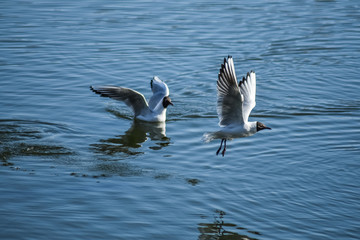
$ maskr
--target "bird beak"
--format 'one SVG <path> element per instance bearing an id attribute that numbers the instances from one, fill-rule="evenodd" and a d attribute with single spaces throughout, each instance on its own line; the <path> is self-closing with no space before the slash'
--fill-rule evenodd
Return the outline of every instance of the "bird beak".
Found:
<path id="1" fill-rule="evenodd" d="M 171 100 L 172 99 L 168 98 L 168 103 L 173 106 L 174 106 L 174 105 Z"/>
<path id="2" fill-rule="evenodd" d="M 173 106 L 175 105 L 173 104 L 170 97 L 166 97 L 168 98 L 166 99 L 168 103 L 169 104 Z"/>
<path id="3" fill-rule="evenodd" d="M 271 130 L 271 128 L 270 127 L 266 127 L 263 129 L 267 129 Z"/>
<path id="4" fill-rule="evenodd" d="M 165 96 L 163 99 L 162 104 L 164 108 L 166 108 L 170 105 L 174 106 L 174 105 L 171 100 L 169 96 Z"/>

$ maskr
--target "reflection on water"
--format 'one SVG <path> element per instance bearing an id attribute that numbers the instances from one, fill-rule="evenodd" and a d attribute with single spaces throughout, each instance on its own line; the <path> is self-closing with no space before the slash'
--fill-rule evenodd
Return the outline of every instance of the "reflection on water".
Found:
<path id="1" fill-rule="evenodd" d="M 103 154 L 109 155 L 111 156 L 117 154 L 124 154 L 127 156 L 132 156 L 142 154 L 148 150 L 141 148 L 147 143 L 148 148 L 155 150 L 159 150 L 169 145 L 170 143 L 170 138 L 166 137 L 166 122 L 156 123 L 151 123 L 138 120 L 134 120 L 131 126 L 124 134 L 106 139 L 99 140 L 99 143 L 91 144 L 91 148 L 96 152 L 101 154 L 100 158 L 102 161 L 94 166 L 93 170 L 101 172 L 107 176 L 111 175 L 128 176 L 139 176 L 148 171 L 127 162 L 108 160 L 110 159 L 103 158 Z M 147 142 L 149 139 L 152 141 Z M 157 178 L 156 174 L 155 178 Z"/>
<path id="2" fill-rule="evenodd" d="M 230 223 L 226 223 L 224 220 L 224 215 L 225 217 L 226 213 L 220 210 L 216 210 L 216 215 L 213 223 L 201 223 L 197 224 L 199 225 L 198 229 L 200 233 L 198 240 L 203 240 L 256 240 L 257 238 L 250 237 L 247 235 L 237 233 L 236 231 L 246 231 L 248 235 L 249 234 L 256 235 L 262 235 L 258 232 L 252 231 L 248 231 L 248 230 L 244 228 L 238 227 L 234 224 Z M 229 229 L 235 229 L 231 231 Z"/>
<path id="3" fill-rule="evenodd" d="M 151 123 L 135 120 L 132 125 L 125 133 L 125 134 L 106 139 L 101 139 L 99 143 L 93 144 L 91 145 L 96 152 L 103 153 L 110 155 L 118 153 L 124 153 L 128 155 L 136 155 L 144 153 L 142 150 L 135 150 L 142 147 L 143 143 L 147 141 L 149 138 L 153 141 L 155 145 L 151 145 L 149 148 L 153 150 L 159 150 L 169 145 L 170 143 L 170 138 L 166 137 L 166 126 L 165 122 L 157 123 Z"/>

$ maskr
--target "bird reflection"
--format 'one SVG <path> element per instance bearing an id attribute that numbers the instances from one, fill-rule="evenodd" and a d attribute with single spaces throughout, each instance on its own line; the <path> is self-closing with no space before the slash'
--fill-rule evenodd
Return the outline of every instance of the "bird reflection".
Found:
<path id="1" fill-rule="evenodd" d="M 257 238 L 250 237 L 249 234 L 254 235 L 260 235 L 260 233 L 253 231 L 249 231 L 244 228 L 238 227 L 234 224 L 224 222 L 225 212 L 220 210 L 216 210 L 217 217 L 216 215 L 213 223 L 199 223 L 198 229 L 200 233 L 198 240 L 246 240 L 257 240 Z M 240 234 L 235 231 L 246 231 L 246 234 Z M 230 232 L 229 229 L 234 229 Z"/>
<path id="2" fill-rule="evenodd" d="M 92 144 L 96 151 L 111 155 L 118 153 L 125 153 L 131 155 L 143 154 L 143 152 L 135 149 L 141 148 L 143 143 L 150 139 L 155 142 L 155 145 L 150 146 L 149 148 L 155 150 L 159 150 L 169 145 L 170 143 L 170 138 L 166 137 L 166 126 L 165 122 L 152 123 L 136 120 L 135 119 L 132 125 L 123 135 L 118 135 L 112 138 L 104 139 L 100 140 L 100 143 Z"/>

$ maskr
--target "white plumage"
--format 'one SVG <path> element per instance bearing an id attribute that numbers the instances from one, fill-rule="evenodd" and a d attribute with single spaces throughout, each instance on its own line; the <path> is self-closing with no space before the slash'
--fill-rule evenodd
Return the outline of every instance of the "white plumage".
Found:
<path id="1" fill-rule="evenodd" d="M 255 72 L 251 71 L 247 73 L 246 77 L 243 77 L 238 85 L 233 60 L 230 55 L 226 60 L 224 57 L 224 62 L 221 66 L 220 71 L 218 76 L 217 87 L 218 98 L 217 103 L 217 111 L 219 119 L 219 124 L 221 128 L 219 131 L 205 134 L 204 139 L 208 142 L 214 139 L 222 139 L 220 146 L 216 154 L 220 152 L 223 142 L 225 145 L 222 154 L 224 156 L 226 149 L 226 141 L 234 138 L 250 136 L 261 130 L 270 128 L 259 122 L 248 122 L 249 115 L 256 104 L 255 98 L 256 94 L 256 76 Z"/>
<path id="2" fill-rule="evenodd" d="M 173 105 L 169 96 L 169 90 L 167 85 L 156 76 L 151 80 L 150 84 L 153 94 L 148 103 L 145 98 L 144 95 L 134 90 L 128 88 L 111 86 L 102 86 L 96 87 L 90 86 L 90 89 L 94 92 L 104 97 L 109 97 L 121 101 L 125 102 L 128 106 L 132 108 L 135 118 L 145 121 L 152 122 L 164 122 L 166 119 L 166 112 L 168 105 Z"/>

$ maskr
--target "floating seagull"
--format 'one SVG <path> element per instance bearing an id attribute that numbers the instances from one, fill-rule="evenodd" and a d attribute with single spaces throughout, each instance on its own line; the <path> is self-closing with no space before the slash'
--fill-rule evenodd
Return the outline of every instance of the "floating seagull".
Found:
<path id="1" fill-rule="evenodd" d="M 224 147 L 222 152 L 222 156 L 225 156 L 226 146 L 226 141 L 235 138 L 250 136 L 263 129 L 272 129 L 267 127 L 262 123 L 257 121 L 253 122 L 248 122 L 248 118 L 252 109 L 254 108 L 256 104 L 255 100 L 256 90 L 256 77 L 255 72 L 252 71 L 247 73 L 246 77 L 243 77 L 239 84 L 237 82 L 233 60 L 231 56 L 228 56 L 228 59 L 224 58 L 224 62 L 221 66 L 217 82 L 217 93 L 218 97 L 217 104 L 217 111 L 219 118 L 219 123 L 221 130 L 211 133 L 204 134 L 204 140 L 207 142 L 217 139 L 221 139 L 221 144 L 215 155 L 218 155 L 224 142 Z"/>
<path id="2" fill-rule="evenodd" d="M 96 87 L 90 86 L 90 89 L 94 92 L 101 95 L 103 97 L 109 97 L 117 100 L 124 101 L 127 105 L 133 109 L 136 119 L 138 119 L 149 122 L 164 122 L 166 119 L 166 111 L 168 106 L 173 104 L 169 96 L 169 90 L 167 85 L 156 76 L 154 76 L 150 83 L 153 94 L 148 103 L 145 98 L 142 94 L 134 90 L 127 88 L 111 86 L 104 86 Z"/>

